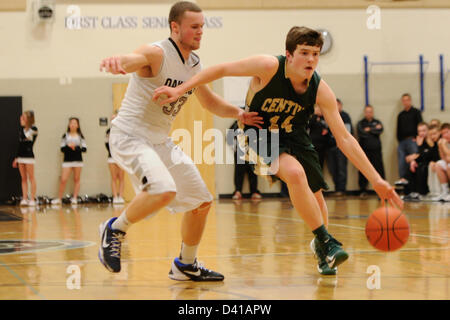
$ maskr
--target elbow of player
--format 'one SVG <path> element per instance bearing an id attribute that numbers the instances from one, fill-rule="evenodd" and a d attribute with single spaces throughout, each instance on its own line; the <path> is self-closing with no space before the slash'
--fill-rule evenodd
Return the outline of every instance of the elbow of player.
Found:
<path id="1" fill-rule="evenodd" d="M 357 142 L 350 133 L 349 133 L 339 137 L 335 137 L 337 147 L 341 150 L 344 150 L 351 146 L 353 142 L 356 143 L 358 143 Z"/>

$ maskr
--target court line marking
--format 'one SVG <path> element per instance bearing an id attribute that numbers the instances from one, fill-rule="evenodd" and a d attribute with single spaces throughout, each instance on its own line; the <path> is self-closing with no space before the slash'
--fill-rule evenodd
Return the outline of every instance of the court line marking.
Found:
<path id="1" fill-rule="evenodd" d="M 275 252 L 269 253 L 261 253 L 241 254 L 219 255 L 202 255 L 202 259 L 205 258 L 217 258 L 221 259 L 232 258 L 248 258 L 266 256 L 312 256 L 312 252 L 306 251 L 304 252 L 291 252 L 279 253 Z M 46 261 L 29 263 L 25 262 L 18 263 L 8 264 L 8 266 L 21 266 L 32 265 L 37 266 L 41 265 L 62 264 L 68 264 L 66 265 L 74 264 L 78 264 L 99 263 L 99 259 L 93 259 L 89 260 L 73 260 L 69 261 L 65 260 L 57 261 Z M 134 262 L 139 261 L 143 262 L 148 261 L 169 261 L 173 260 L 173 256 L 168 257 L 154 257 L 144 258 L 122 259 L 121 262 Z M 401 249 L 401 251 L 408 251 L 412 252 L 417 251 L 431 251 L 435 250 L 440 251 L 450 250 L 450 247 L 434 247 L 430 248 L 409 248 Z M 374 250 L 347 250 L 348 253 L 355 254 L 385 254 L 384 252 L 373 249 Z"/>
<path id="2" fill-rule="evenodd" d="M 29 284 L 12 269 L 6 264 L 4 263 L 0 260 L 0 265 L 2 266 L 11 274 L 17 279 L 24 285 L 29 288 L 32 292 L 43 300 L 47 300 L 40 292 L 31 285 Z"/>
<path id="3" fill-rule="evenodd" d="M 17 241 L 43 243 L 47 242 L 50 243 L 61 244 L 58 246 L 53 247 L 38 249 L 21 250 L 10 252 L 6 252 L 4 253 L 0 252 L 0 256 L 12 255 L 33 253 L 40 252 L 47 252 L 65 250 L 70 250 L 90 247 L 97 243 L 92 241 L 78 240 L 67 239 L 59 240 L 53 240 L 51 239 L 47 240 L 43 239 L 39 240 L 35 239 L 0 239 L 0 245 L 2 244 L 1 241 Z"/>
<path id="4" fill-rule="evenodd" d="M 221 210 L 220 212 L 216 212 L 216 214 L 219 213 L 219 214 L 223 213 L 228 214 L 239 214 L 251 216 L 255 216 L 268 218 L 272 219 L 283 220 L 299 222 L 303 224 L 305 224 L 305 223 L 302 219 L 296 218 L 282 217 L 270 216 L 262 214 L 255 214 L 246 212 L 238 211 L 230 211 L 226 212 Z M 446 237 L 442 237 L 429 235 L 416 234 L 411 233 L 410 236 L 414 236 L 433 239 L 445 240 L 450 241 L 450 238 Z M 332 226 L 345 228 L 357 230 L 365 230 L 365 228 L 363 227 L 352 226 L 340 224 L 333 223 L 329 223 L 329 226 Z"/>
<path id="5" fill-rule="evenodd" d="M 264 256 L 292 256 L 296 255 L 300 256 L 305 255 L 310 255 L 310 252 L 300 252 L 294 253 L 263 253 L 231 255 L 223 255 L 203 256 L 203 258 L 240 258 Z M 299 218 L 272 216 L 261 214 L 256 214 L 239 211 L 232 211 L 220 210 L 220 212 L 215 213 L 233 214 L 237 215 L 238 214 L 252 216 L 256 216 L 265 218 L 290 221 L 298 222 L 305 224 L 303 220 Z M 121 260 L 125 262 L 142 261 L 159 261 L 172 260 L 174 257 L 154 257 L 152 258 L 145 258 L 125 259 Z M 65 261 L 46 261 L 48 262 L 28 263 L 19 263 L 9 264 L 11 266 L 32 265 L 39 266 L 37 265 L 60 264 L 68 264 L 69 262 Z M 448 250 L 450 247 L 437 247 L 435 248 L 405 248 L 400 251 L 411 251 L 409 252 L 417 251 Z M 356 254 L 380 254 L 384 253 L 376 250 L 359 250 L 351 251 L 350 249 L 349 253 Z M 335 224 L 329 223 L 329 225 L 351 229 L 360 230 L 365 230 L 365 228 L 340 224 Z M 450 240 L 448 237 L 440 237 L 428 235 L 414 234 L 410 234 L 415 236 L 427 238 L 432 238 L 444 240 Z M 99 260 L 75 260 L 70 263 L 80 262 L 80 264 L 87 263 L 97 263 Z M 2 264 L 6 269 L 7 264 Z"/>

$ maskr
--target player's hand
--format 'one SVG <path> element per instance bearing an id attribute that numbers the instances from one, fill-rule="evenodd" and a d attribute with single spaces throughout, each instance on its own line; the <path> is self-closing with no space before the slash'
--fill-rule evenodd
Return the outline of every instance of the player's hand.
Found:
<path id="1" fill-rule="evenodd" d="M 166 86 L 162 86 L 156 89 L 155 89 L 152 100 L 161 106 L 175 101 L 184 93 L 182 92 L 178 92 L 180 91 L 175 88 Z"/>
<path id="2" fill-rule="evenodd" d="M 395 206 L 401 210 L 403 209 L 403 202 L 392 186 L 386 181 L 382 179 L 380 179 L 380 180 L 372 184 L 376 192 L 383 202 L 383 204 L 385 200 L 388 200 L 391 205 L 391 206 Z"/>
<path id="3" fill-rule="evenodd" d="M 17 158 L 15 158 L 12 163 L 12 167 L 15 168 L 17 168 Z"/>
<path id="4" fill-rule="evenodd" d="M 112 56 L 114 57 L 109 57 L 102 60 L 100 64 L 100 71 L 105 71 L 114 74 L 125 74 L 127 73 L 123 68 L 121 64 L 120 57 L 118 56 Z"/>
<path id="5" fill-rule="evenodd" d="M 260 129 L 262 129 L 263 128 L 259 125 L 264 123 L 262 118 L 260 115 L 259 117 L 257 112 L 246 112 L 241 109 L 239 109 L 239 115 L 238 120 L 242 123 L 247 125 L 256 127 Z"/>

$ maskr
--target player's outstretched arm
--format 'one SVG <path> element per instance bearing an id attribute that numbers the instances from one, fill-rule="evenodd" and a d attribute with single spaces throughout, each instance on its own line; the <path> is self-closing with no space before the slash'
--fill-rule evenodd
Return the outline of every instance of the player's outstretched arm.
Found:
<path id="1" fill-rule="evenodd" d="M 403 209 L 403 202 L 395 191 L 393 187 L 381 177 L 372 165 L 356 140 L 347 130 L 339 113 L 334 93 L 325 81 L 321 80 L 318 91 L 316 100 L 333 135 L 339 148 L 359 171 L 371 182 L 376 192 L 382 200 L 388 200 L 391 204 Z"/>
<path id="2" fill-rule="evenodd" d="M 246 58 L 239 61 L 224 63 L 209 67 L 203 70 L 184 83 L 174 88 L 163 86 L 155 90 L 153 100 L 162 105 L 176 101 L 183 94 L 191 89 L 211 82 L 224 77 L 231 76 L 254 77 L 258 81 L 263 81 L 268 78 L 267 82 L 273 75 L 275 73 L 278 66 L 278 61 L 276 57 L 264 55 L 259 55 Z"/>
<path id="3" fill-rule="evenodd" d="M 114 74 L 123 74 L 135 72 L 140 70 L 144 68 L 149 68 L 149 70 L 159 70 L 163 57 L 163 52 L 161 48 L 155 46 L 147 45 L 143 45 L 133 52 L 133 53 L 108 57 L 102 60 L 100 64 L 100 71 L 105 71 Z M 156 74 L 152 72 L 152 76 L 155 76 Z"/>
<path id="4" fill-rule="evenodd" d="M 200 102 L 203 107 L 214 114 L 220 117 L 227 118 L 233 118 L 237 119 L 243 123 L 247 125 L 254 126 L 261 129 L 261 124 L 263 124 L 263 118 L 259 116 L 257 112 L 245 112 L 240 108 L 229 103 L 221 97 L 216 94 L 206 85 L 200 85 L 196 91 L 196 95 Z"/>

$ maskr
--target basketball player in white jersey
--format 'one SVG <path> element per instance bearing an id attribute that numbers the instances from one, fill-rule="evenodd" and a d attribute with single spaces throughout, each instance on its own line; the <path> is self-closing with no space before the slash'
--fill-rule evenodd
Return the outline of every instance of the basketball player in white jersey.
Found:
<path id="1" fill-rule="evenodd" d="M 220 281 L 224 279 L 223 275 L 203 267 L 197 263 L 197 249 L 202 236 L 210 206 L 213 199 L 193 162 L 168 136 L 173 119 L 194 90 L 188 92 L 173 103 L 161 106 L 152 101 L 153 90 L 163 85 L 176 86 L 189 79 L 201 70 L 200 58 L 191 51 L 199 48 L 203 31 L 204 17 L 200 8 L 194 3 L 183 1 L 172 6 L 169 16 L 171 34 L 169 39 L 142 46 L 130 54 L 106 58 L 101 63 L 100 69 L 115 74 L 132 73 L 128 88 L 118 115 L 112 123 L 110 135 L 110 146 L 112 156 L 117 163 L 129 173 L 137 195 L 118 218 L 109 219 L 100 225 L 101 239 L 99 257 L 104 266 L 111 272 L 120 272 L 120 260 L 121 244 L 128 227 L 166 206 L 171 212 L 184 212 L 181 229 L 182 241 L 180 256 L 173 260 L 169 276 L 173 280 Z M 245 112 L 217 96 L 206 86 L 199 86 L 194 92 L 203 106 L 215 106 L 206 108 L 218 116 L 238 119 L 246 123 L 258 126 L 261 120 L 255 112 L 251 113 Z"/>

